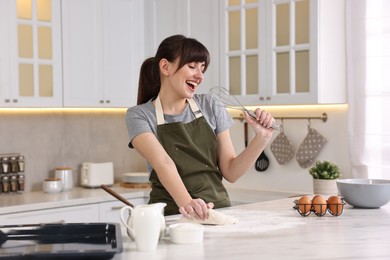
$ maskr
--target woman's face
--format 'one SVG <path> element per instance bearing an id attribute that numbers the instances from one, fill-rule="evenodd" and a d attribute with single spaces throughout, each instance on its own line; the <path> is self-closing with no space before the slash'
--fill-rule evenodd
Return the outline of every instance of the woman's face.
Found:
<path id="1" fill-rule="evenodd" d="M 185 98 L 192 98 L 198 86 L 200 85 L 204 78 L 203 72 L 205 68 L 205 62 L 194 62 L 188 63 L 178 70 L 177 69 L 179 61 L 177 59 L 171 66 L 173 72 L 170 74 L 169 81 L 174 91 L 176 91 L 179 96 Z"/>

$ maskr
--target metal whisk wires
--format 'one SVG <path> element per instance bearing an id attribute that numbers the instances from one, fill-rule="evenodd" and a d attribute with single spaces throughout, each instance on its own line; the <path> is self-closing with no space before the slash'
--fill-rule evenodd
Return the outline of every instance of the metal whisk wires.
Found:
<path id="1" fill-rule="evenodd" d="M 256 118 L 254 111 L 249 110 L 243 106 L 237 98 L 233 95 L 231 95 L 227 89 L 222 87 L 214 87 L 210 89 L 210 93 L 215 99 L 221 103 L 221 105 L 225 107 L 230 109 L 244 111 L 248 113 L 251 117 Z M 277 124 L 275 122 L 271 125 L 274 130 L 278 130 L 280 131 L 282 130 L 281 126 Z"/>

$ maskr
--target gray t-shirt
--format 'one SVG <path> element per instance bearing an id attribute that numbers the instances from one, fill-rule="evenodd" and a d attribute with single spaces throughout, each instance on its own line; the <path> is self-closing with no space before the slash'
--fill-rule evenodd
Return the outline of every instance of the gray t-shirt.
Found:
<path id="1" fill-rule="evenodd" d="M 128 147 L 133 148 L 131 141 L 138 135 L 147 132 L 153 132 L 157 137 L 157 122 L 155 108 L 151 100 L 143 104 L 129 108 L 126 115 L 126 120 L 129 138 L 130 142 Z M 234 123 L 225 107 L 224 107 L 209 94 L 195 94 L 193 98 L 198 105 L 203 115 L 213 131 L 217 134 L 230 128 Z M 183 113 L 175 115 L 164 115 L 165 121 L 167 123 L 180 122 L 187 123 L 193 121 L 195 118 L 188 103 Z"/>

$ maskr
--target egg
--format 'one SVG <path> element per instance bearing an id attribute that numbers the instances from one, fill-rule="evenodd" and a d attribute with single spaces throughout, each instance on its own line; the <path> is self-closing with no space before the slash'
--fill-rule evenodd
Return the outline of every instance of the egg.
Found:
<path id="1" fill-rule="evenodd" d="M 340 216 L 343 210 L 343 205 L 342 201 L 339 196 L 330 196 L 327 201 L 328 208 L 330 213 L 335 216 Z"/>
<path id="2" fill-rule="evenodd" d="M 316 215 L 321 216 L 322 216 L 326 213 L 327 207 L 327 201 L 320 195 L 315 195 L 312 200 L 313 209 Z"/>
<path id="3" fill-rule="evenodd" d="M 312 202 L 309 196 L 305 195 L 306 196 L 302 196 L 298 201 L 298 208 L 300 213 L 304 215 L 309 215 L 307 214 L 311 212 L 310 211 L 312 206 Z"/>

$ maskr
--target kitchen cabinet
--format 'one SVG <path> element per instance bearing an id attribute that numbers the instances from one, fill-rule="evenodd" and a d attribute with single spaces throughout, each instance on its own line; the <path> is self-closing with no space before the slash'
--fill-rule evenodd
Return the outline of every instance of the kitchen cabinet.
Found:
<path id="1" fill-rule="evenodd" d="M 42 223 L 65 222 L 114 222 L 121 223 L 120 216 L 120 209 L 125 205 L 119 201 L 109 201 L 107 202 L 93 203 L 82 205 L 69 206 L 58 208 L 35 210 L 9 214 L 0 215 L 0 221 L 1 225 L 16 224 Z M 134 205 L 147 204 L 147 198 L 143 198 L 125 197 Z"/>
<path id="2" fill-rule="evenodd" d="M 145 16 L 146 26 L 145 43 L 147 56 L 154 56 L 161 41 L 170 36 L 177 34 L 181 34 L 196 39 L 206 46 L 211 55 L 211 62 L 205 74 L 205 79 L 196 93 L 207 93 L 211 87 L 220 86 L 219 71 L 219 50 L 220 46 L 219 37 L 218 10 L 219 8 L 218 1 L 202 0 L 145 0 Z"/>
<path id="3" fill-rule="evenodd" d="M 68 0 L 62 2 L 62 12 L 63 64 L 63 75 L 64 107 L 128 107 L 136 104 L 136 99 L 140 66 L 145 57 L 144 42 L 144 22 L 143 17 L 144 9 L 142 0 Z"/>
<path id="4" fill-rule="evenodd" d="M 39 107 L 62 106 L 62 75 L 61 52 L 61 41 L 60 0 L 42 1 L 33 0 L 27 1 L 3 0 L 0 5 L 0 107 Z"/>
<path id="5" fill-rule="evenodd" d="M 227 86 L 231 94 L 235 95 L 243 103 L 247 105 L 267 104 L 271 105 L 288 104 L 309 104 L 346 103 L 346 67 L 345 34 L 345 0 L 304 0 L 300 1 L 290 0 L 234 1 L 220 0 L 220 9 L 221 44 L 221 80 L 222 86 Z"/>
<path id="6" fill-rule="evenodd" d="M 120 210 L 125 206 L 122 202 L 118 201 L 114 201 L 110 202 L 107 202 L 99 203 L 99 220 L 102 222 L 112 222 L 121 223 L 120 214 Z M 124 197 L 130 202 L 134 205 L 134 206 L 139 205 L 147 204 L 148 200 L 148 198 L 128 198 Z"/>
<path id="7" fill-rule="evenodd" d="M 49 209 L 41 210 L 29 211 L 18 213 L 0 215 L 0 221 L 1 225 L 9 225 L 37 223 L 43 223 L 66 222 L 99 222 L 99 207 L 95 204 L 86 204 L 88 205 L 70 206 L 66 207 Z"/>

